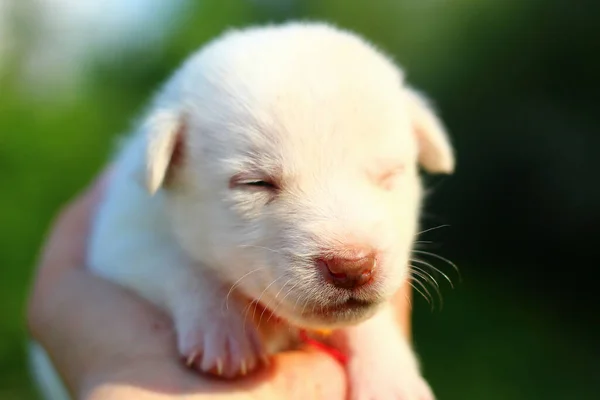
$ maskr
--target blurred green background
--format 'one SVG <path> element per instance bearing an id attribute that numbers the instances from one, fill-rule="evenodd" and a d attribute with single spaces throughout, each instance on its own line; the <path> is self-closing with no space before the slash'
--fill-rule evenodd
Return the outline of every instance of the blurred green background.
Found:
<path id="1" fill-rule="evenodd" d="M 421 297 L 415 299 L 415 341 L 428 379 L 441 400 L 600 399 L 600 380 L 597 375 L 600 358 L 597 243 L 600 236 L 600 191 L 598 183 L 600 139 L 600 2 L 591 0 L 469 0 L 355 0 L 198 0 L 124 0 L 96 2 L 71 0 L 0 0 L 0 299 L 0 400 L 36 398 L 27 371 L 25 352 L 24 304 L 36 257 L 46 228 L 57 208 L 90 180 L 108 158 L 117 136 L 127 131 L 153 91 L 190 52 L 228 27 L 299 18 L 327 20 L 365 35 L 405 66 L 409 80 L 432 97 L 451 132 L 458 154 L 458 171 L 453 177 L 431 179 L 425 226 L 451 225 L 425 234 L 421 239 L 435 242 L 426 249 L 454 260 L 461 269 L 462 281 L 441 260 L 429 259 L 455 281 L 455 288 L 442 286 L 443 308 L 436 302 L 434 310 Z"/>

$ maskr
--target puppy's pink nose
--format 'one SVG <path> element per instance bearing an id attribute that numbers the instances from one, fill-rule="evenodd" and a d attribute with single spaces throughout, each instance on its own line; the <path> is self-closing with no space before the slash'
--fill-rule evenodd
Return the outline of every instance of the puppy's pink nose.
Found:
<path id="1" fill-rule="evenodd" d="M 376 258 L 374 253 L 368 253 L 354 257 L 334 257 L 322 258 L 318 260 L 318 264 L 320 264 L 325 276 L 335 285 L 339 287 L 348 289 L 357 288 L 366 284 L 371 280 L 372 273 L 376 263 Z"/>

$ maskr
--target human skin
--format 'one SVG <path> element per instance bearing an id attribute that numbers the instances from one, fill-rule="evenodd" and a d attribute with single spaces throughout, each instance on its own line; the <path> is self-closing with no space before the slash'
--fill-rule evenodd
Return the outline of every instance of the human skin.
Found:
<path id="1" fill-rule="evenodd" d="M 44 347 L 74 398 L 89 399 L 110 399 L 133 398 L 142 400 L 185 399 L 198 400 L 207 398 L 240 399 L 342 399 L 346 398 L 347 383 L 344 367 L 327 354 L 313 349 L 306 349 L 282 353 L 273 357 L 268 367 L 242 379 L 227 381 L 204 377 L 185 368 L 178 358 L 173 328 L 169 319 L 150 304 L 112 283 L 92 275 L 84 267 L 88 233 L 95 208 L 101 199 L 103 186 L 109 174 L 105 173 L 61 211 L 52 226 L 42 251 L 29 300 L 27 319 L 31 336 Z M 398 325 L 406 337 L 410 337 L 410 288 L 406 284 L 394 299 L 398 312 Z"/>

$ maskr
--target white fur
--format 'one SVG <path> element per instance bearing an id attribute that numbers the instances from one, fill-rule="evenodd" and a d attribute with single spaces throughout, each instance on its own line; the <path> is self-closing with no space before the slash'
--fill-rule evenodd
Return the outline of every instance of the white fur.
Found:
<path id="1" fill-rule="evenodd" d="M 402 73 L 387 57 L 356 35 L 319 23 L 291 23 L 228 32 L 190 57 L 160 91 L 145 116 L 116 159 L 114 177 L 98 216 L 90 243 L 89 264 L 93 272 L 124 285 L 170 313 L 178 334 L 179 351 L 198 369 L 231 377 L 258 367 L 262 356 L 292 345 L 296 328 L 334 328 L 350 353 L 349 372 L 353 399 L 432 399 L 432 395 L 420 374 L 409 344 L 399 335 L 389 301 L 407 276 L 408 260 L 417 228 L 421 199 L 417 161 L 432 172 L 451 172 L 455 161 L 444 129 L 423 98 L 405 84 Z M 327 283 L 313 261 L 322 255 L 341 254 L 355 248 L 375 249 L 378 258 L 373 283 L 352 293 Z M 277 182 L 279 191 L 248 186 L 246 182 L 267 179 Z M 373 304 L 362 309 L 348 309 L 343 306 L 351 297 Z M 176 147 L 183 151 L 178 163 L 171 165 L 171 155 Z M 269 311 L 254 310 L 249 301 L 256 300 Z"/>

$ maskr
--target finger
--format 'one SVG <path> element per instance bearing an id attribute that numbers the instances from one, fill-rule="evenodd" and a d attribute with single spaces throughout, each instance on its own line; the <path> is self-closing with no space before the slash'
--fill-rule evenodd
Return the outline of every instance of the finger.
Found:
<path id="1" fill-rule="evenodd" d="M 80 267 L 84 265 L 89 229 L 97 206 L 102 197 L 106 183 L 110 176 L 110 171 L 106 170 L 87 188 L 63 209 L 53 223 L 41 256 L 38 270 L 37 283 L 49 286 L 53 280 L 64 271 L 76 267 Z"/>
<path id="2" fill-rule="evenodd" d="M 54 228 L 59 230 L 63 230 L 67 232 L 84 232 L 88 230 L 94 210 L 101 199 L 107 182 L 110 177 L 110 171 L 107 170 L 102 173 L 69 204 L 60 212 Z"/>
<path id="3" fill-rule="evenodd" d="M 274 358 L 274 373 L 270 381 L 269 389 L 273 392 L 271 398 L 284 398 L 294 400 L 314 399 L 341 400 L 346 398 L 347 383 L 344 368 L 335 359 L 320 351 L 308 349 L 303 351 L 281 353 Z"/>

